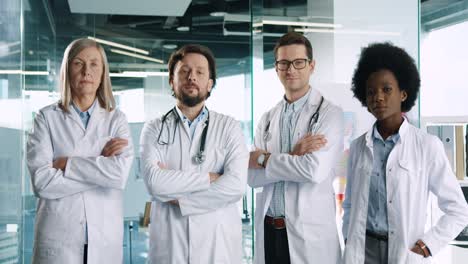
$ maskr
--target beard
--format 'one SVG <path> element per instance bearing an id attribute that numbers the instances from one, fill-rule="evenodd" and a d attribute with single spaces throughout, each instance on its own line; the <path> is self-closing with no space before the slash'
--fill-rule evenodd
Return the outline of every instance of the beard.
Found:
<path id="1" fill-rule="evenodd" d="M 208 96 L 206 95 L 209 93 L 204 93 L 200 91 L 197 96 L 191 96 L 185 93 L 183 92 L 185 91 L 177 92 L 174 91 L 174 94 L 176 98 L 177 99 L 185 105 L 189 107 L 193 107 L 206 100 Z"/>

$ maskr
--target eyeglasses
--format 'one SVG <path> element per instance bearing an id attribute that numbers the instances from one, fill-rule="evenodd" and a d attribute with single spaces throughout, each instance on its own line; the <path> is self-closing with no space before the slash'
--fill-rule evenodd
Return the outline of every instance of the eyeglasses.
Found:
<path id="1" fill-rule="evenodd" d="M 285 71 L 287 71 L 290 67 L 291 63 L 295 69 L 299 70 L 305 68 L 310 59 L 296 59 L 292 61 L 284 60 L 276 61 L 275 64 L 278 70 Z"/>

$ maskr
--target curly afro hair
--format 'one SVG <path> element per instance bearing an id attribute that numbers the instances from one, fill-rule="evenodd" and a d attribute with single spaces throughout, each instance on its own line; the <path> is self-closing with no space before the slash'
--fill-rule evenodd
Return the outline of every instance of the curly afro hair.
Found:
<path id="1" fill-rule="evenodd" d="M 352 90 L 356 98 L 361 102 L 363 106 L 367 107 L 366 98 L 366 82 L 371 74 L 384 69 L 391 71 L 394 75 L 398 83 L 400 90 L 407 92 L 407 98 L 401 105 L 402 112 L 408 112 L 414 105 L 418 95 L 420 86 L 420 77 L 415 62 L 409 54 L 403 49 L 387 42 L 385 43 L 374 43 L 362 49 L 358 64 L 352 79 Z"/>

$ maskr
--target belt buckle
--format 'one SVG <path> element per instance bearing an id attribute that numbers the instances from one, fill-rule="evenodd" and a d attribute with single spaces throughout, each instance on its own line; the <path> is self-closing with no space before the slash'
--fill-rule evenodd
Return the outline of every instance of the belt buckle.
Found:
<path id="1" fill-rule="evenodd" d="M 274 229 L 279 230 L 285 229 L 286 228 L 285 223 L 285 218 L 283 217 L 273 217 L 273 225 Z"/>

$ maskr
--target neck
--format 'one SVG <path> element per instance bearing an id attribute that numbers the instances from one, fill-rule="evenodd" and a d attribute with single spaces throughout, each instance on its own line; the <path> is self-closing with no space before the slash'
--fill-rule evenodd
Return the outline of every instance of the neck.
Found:
<path id="1" fill-rule="evenodd" d="M 186 117 L 191 121 L 192 121 L 199 115 L 202 110 L 204 106 L 204 101 L 192 107 L 187 106 L 178 101 L 177 104 L 177 106 L 184 115 Z"/>
<path id="2" fill-rule="evenodd" d="M 298 100 L 307 94 L 307 92 L 312 88 L 308 85 L 303 88 L 299 90 L 293 90 L 295 91 L 288 90 L 287 89 L 285 93 L 288 103 L 292 103 Z"/>
<path id="3" fill-rule="evenodd" d="M 74 96 L 72 99 L 74 103 L 82 112 L 86 111 L 91 107 L 94 102 L 96 98 L 96 96 L 95 95 L 91 96 L 86 95 L 82 96 Z"/>
<path id="4" fill-rule="evenodd" d="M 396 134 L 399 130 L 400 127 L 404 120 L 404 118 L 400 115 L 396 115 L 386 119 L 377 121 L 377 129 L 380 134 L 385 141 L 389 136 Z"/>

